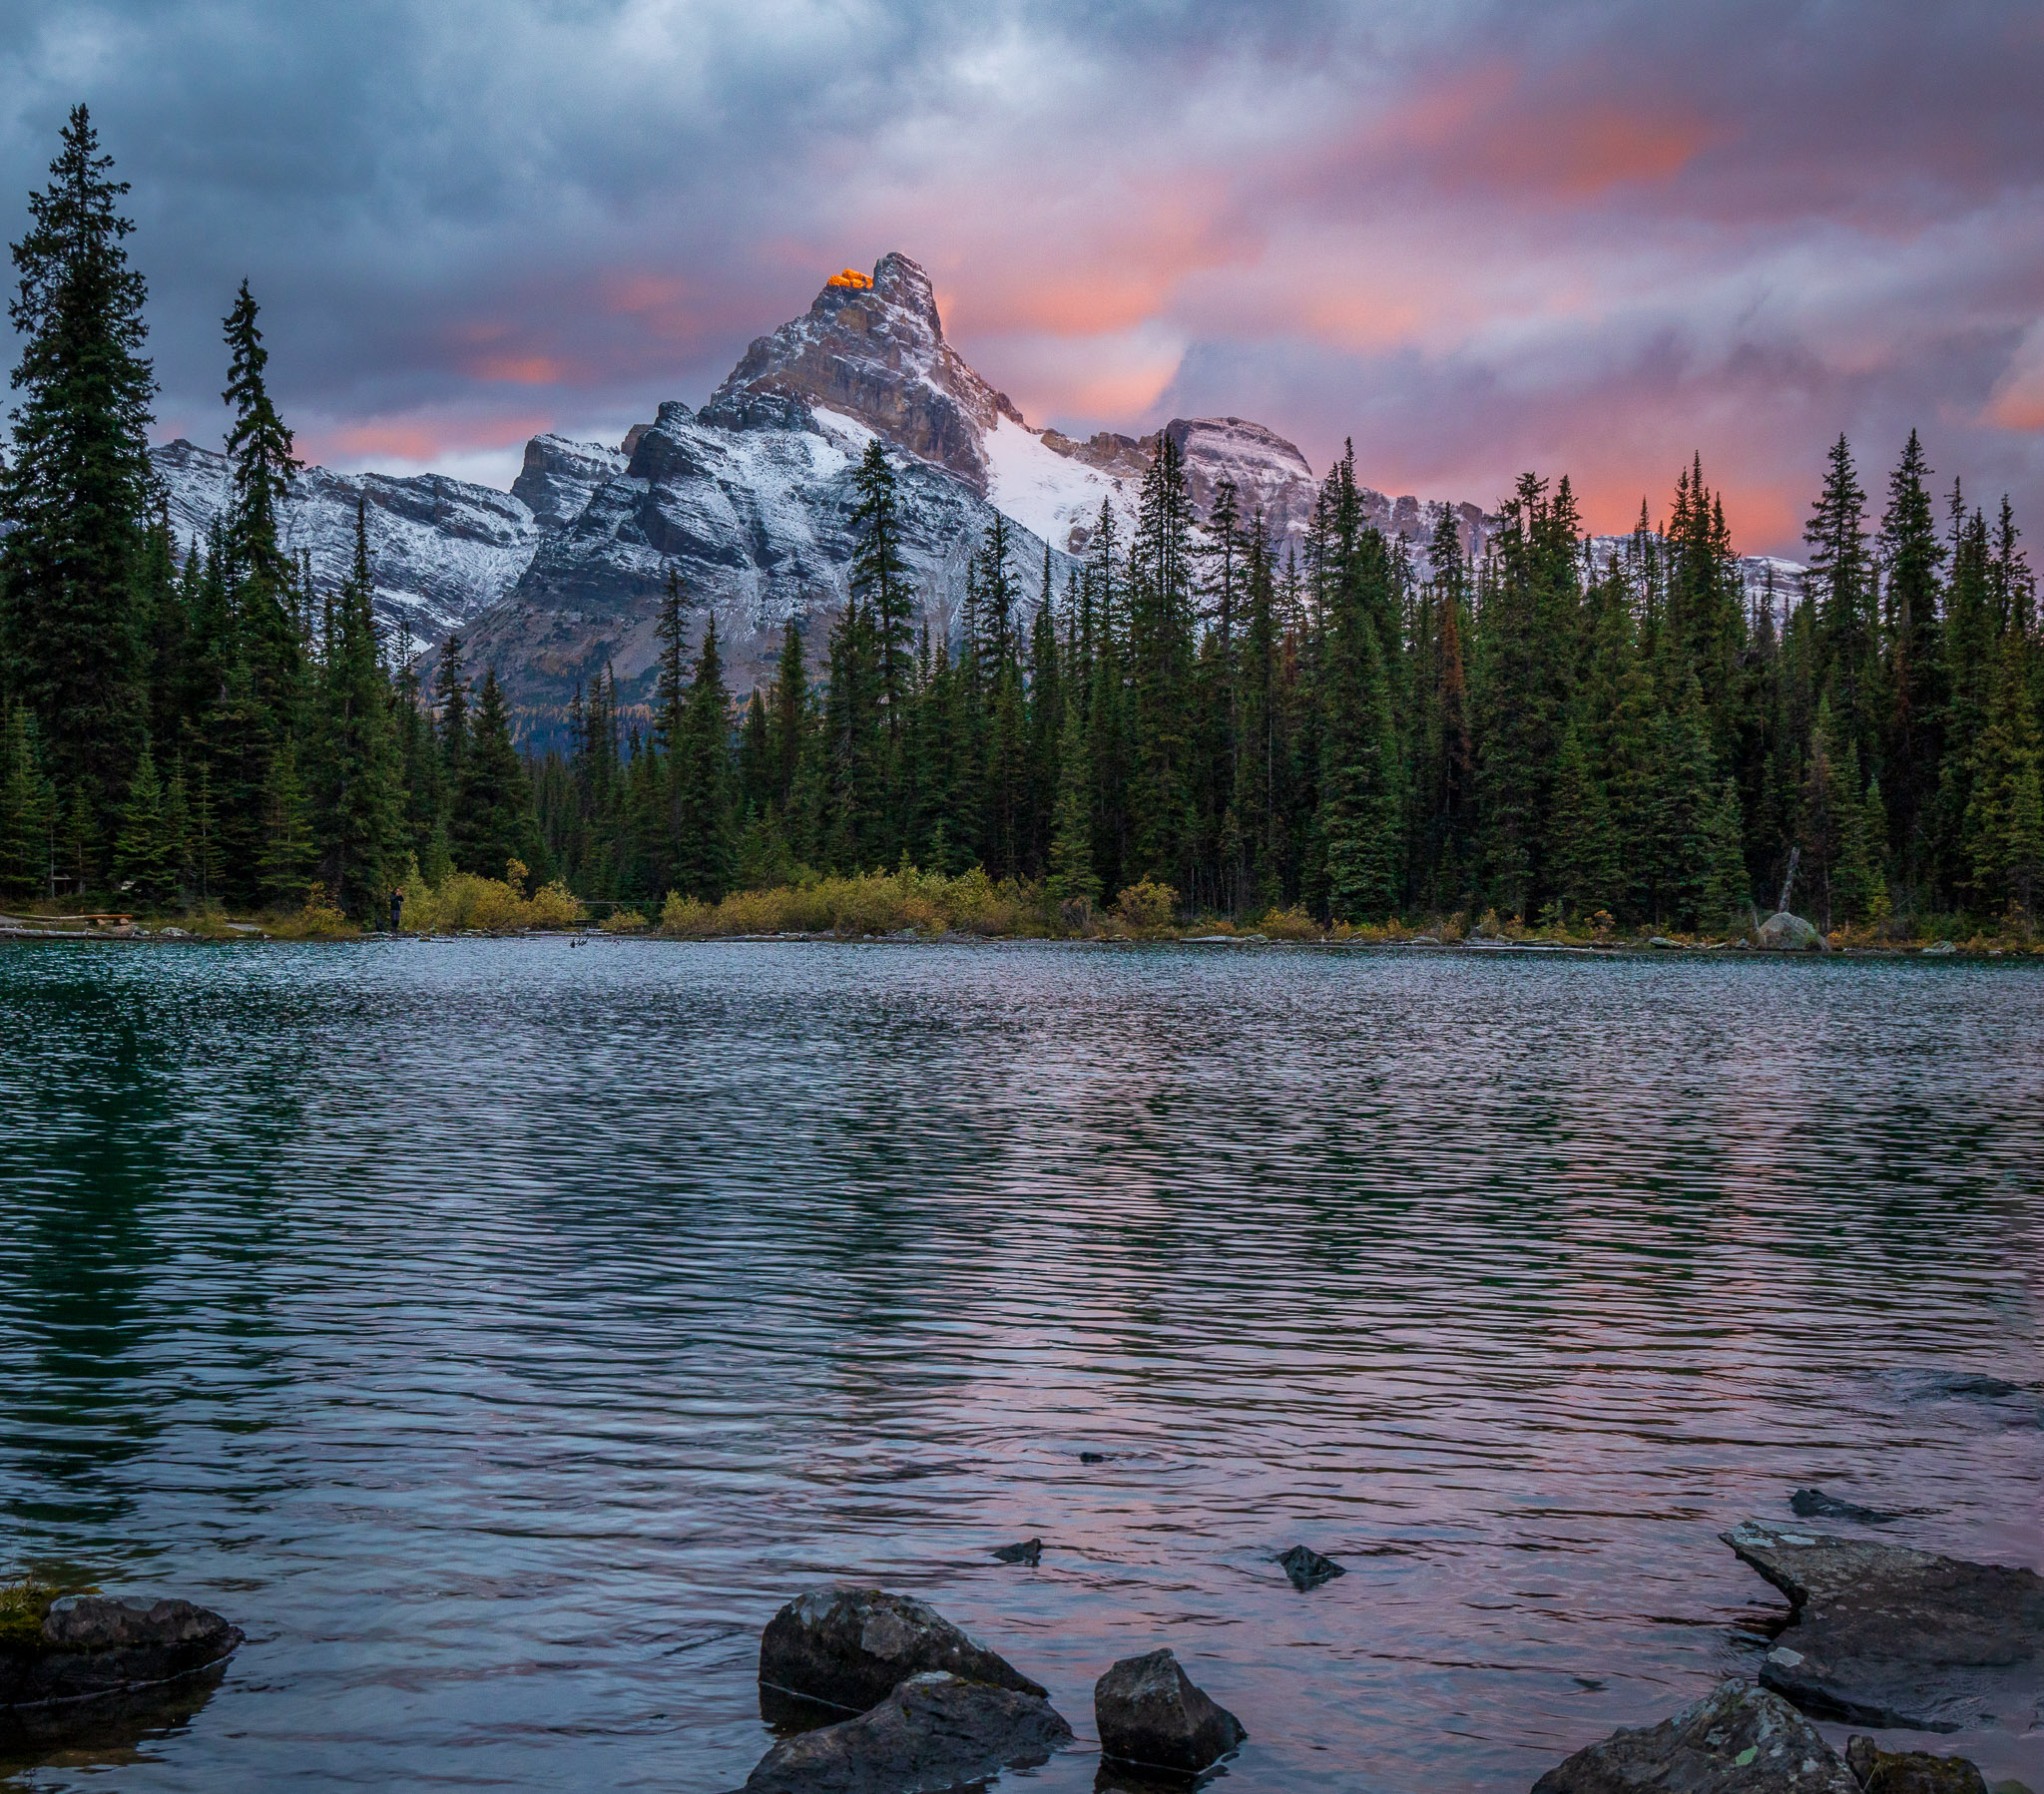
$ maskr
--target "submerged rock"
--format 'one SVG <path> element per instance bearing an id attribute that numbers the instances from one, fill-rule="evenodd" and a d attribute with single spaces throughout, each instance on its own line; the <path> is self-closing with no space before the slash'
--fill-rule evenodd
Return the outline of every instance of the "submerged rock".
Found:
<path id="1" fill-rule="evenodd" d="M 1041 1538 L 1007 1545 L 994 1549 L 991 1555 L 1000 1562 L 1036 1567 L 1039 1563 L 1042 1550 Z"/>
<path id="2" fill-rule="evenodd" d="M 1656 1725 L 1621 1730 L 1575 1753 L 1535 1782 L 1532 1794 L 1642 1794 L 1645 1790 L 1704 1791 L 1714 1794 L 1859 1794 L 1858 1784 L 1842 1758 L 1800 1714 L 1779 1696 L 1745 1682 L 1728 1679 L 1709 1694 Z"/>
<path id="3" fill-rule="evenodd" d="M 938 1670 L 977 1682 L 1041 1698 L 1047 1691 L 917 1599 L 876 1588 L 833 1584 L 807 1591 L 785 1604 L 766 1627 L 762 1640 L 759 1680 L 773 1687 L 858 1713 L 873 1706 L 909 1677 Z"/>
<path id="4" fill-rule="evenodd" d="M 1942 1731 L 1998 1720 L 2018 1730 L 2028 1727 L 2044 1689 L 2044 1579 L 2029 1570 L 1976 1564 L 1884 1544 L 1788 1532 L 1749 1522 L 1722 1536 L 1738 1557 L 1786 1594 L 1795 1610 L 1790 1624 L 1762 1661 L 1761 1681 L 1813 1713 L 1875 1726 Z"/>
<path id="5" fill-rule="evenodd" d="M 1983 1776 L 1977 1766 L 1967 1759 L 1922 1752 L 1892 1752 L 1881 1750 L 1873 1739 L 1860 1735 L 1849 1738 L 1844 1758 L 1867 1794 L 1990 1794 Z"/>
<path id="6" fill-rule="evenodd" d="M 1794 1490 L 1789 1500 L 1790 1510 L 1799 1517 L 1840 1519 L 1862 1524 L 1887 1524 L 1899 1519 L 1899 1515 L 1869 1508 L 1825 1494 L 1814 1487 Z"/>
<path id="7" fill-rule="evenodd" d="M 1758 947 L 1767 950 L 1815 950 L 1821 946 L 1821 936 L 1813 924 L 1787 911 L 1779 911 L 1761 925 L 1756 938 Z"/>
<path id="8" fill-rule="evenodd" d="M 1096 1723 L 1104 1755 L 1132 1763 L 1188 1773 L 1201 1771 L 1238 1747 L 1248 1736 L 1240 1721 L 1189 1680 L 1169 1648 L 1116 1662 L 1095 1684 Z"/>
<path id="9" fill-rule="evenodd" d="M 1072 1741 L 1072 1729 L 1042 1696 L 935 1672 L 911 1676 L 880 1702 L 856 1717 L 777 1742 L 766 1755 L 745 1784 L 744 1794 L 931 1794 L 981 1782 L 1007 1768 L 1037 1765 Z"/>
<path id="10" fill-rule="evenodd" d="M 1294 1588 L 1304 1591 L 1346 1572 L 1342 1566 L 1316 1553 L 1301 1544 L 1290 1548 L 1276 1560 L 1284 1570 Z"/>
<path id="11" fill-rule="evenodd" d="M 221 1664 L 243 1643 L 245 1634 L 219 1614 L 182 1599 L 157 1600 L 149 1605 L 96 1594 L 73 1594 L 52 1601 L 31 1643 L 0 1647 L 0 1708 L 111 1695 L 166 1682 Z"/>

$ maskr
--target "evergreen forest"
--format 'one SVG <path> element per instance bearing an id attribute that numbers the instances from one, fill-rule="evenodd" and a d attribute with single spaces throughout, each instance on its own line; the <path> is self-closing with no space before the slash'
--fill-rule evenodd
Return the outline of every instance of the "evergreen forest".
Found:
<path id="1" fill-rule="evenodd" d="M 1443 506 L 1422 553 L 1367 524 L 1350 451 L 1326 474 L 1304 539 L 1280 549 L 1227 484 L 1200 523 L 1176 448 L 1163 436 L 1128 529 L 1104 506 L 1082 568 L 1026 564 L 998 515 L 974 556 L 961 612 L 938 629 L 899 552 L 894 474 L 877 442 L 862 463 L 850 588 L 787 623 L 766 687 L 734 692 L 708 605 L 671 578 L 661 604 L 659 665 L 650 702 L 627 702 L 607 669 L 574 696 L 567 751 L 521 753 L 497 676 L 446 642 L 426 683 L 379 636 L 364 522 L 350 575 L 327 590 L 281 546 L 278 513 L 298 461 L 268 391 L 257 305 L 244 282 L 223 322 L 232 503 L 203 543 L 180 546 L 147 454 L 155 387 L 123 194 L 81 106 L 14 247 L 15 404 L 0 496 L 0 897 L 154 913 L 317 911 L 377 924 L 397 889 L 420 901 L 460 876 L 612 903 L 628 916 L 905 867 L 1006 890 L 1047 929 L 1077 930 L 1126 892 L 1122 912 L 1354 925 L 1491 913 L 1529 925 L 1737 934 L 1782 905 L 1832 929 L 1908 935 L 1963 926 L 2029 937 L 2044 884 L 2044 642 L 2015 517 L 1937 483 L 1915 434 L 1871 493 L 1842 436 L 1816 471 L 1798 590 L 1748 592 L 1700 460 L 1677 473 L 1666 521 L 1596 553 L 1567 478 L 1521 477 L 1477 558 Z"/>

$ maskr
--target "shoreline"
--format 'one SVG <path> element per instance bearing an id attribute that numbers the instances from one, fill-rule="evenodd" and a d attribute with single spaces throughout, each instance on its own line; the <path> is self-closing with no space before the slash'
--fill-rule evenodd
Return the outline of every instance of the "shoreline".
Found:
<path id="1" fill-rule="evenodd" d="M 0 943 L 40 941 L 141 946 L 322 945 L 330 946 L 471 941 L 598 941 L 703 946 L 767 944 L 918 947 L 1032 945 L 1096 949 L 1178 947 L 1278 948 L 1329 952 L 1411 952 L 1464 955 L 1566 955 L 1592 959 L 1673 958 L 1731 955 L 1744 959 L 1790 961 L 1942 959 L 2044 961 L 2044 945 L 1976 948 L 1941 942 L 1830 946 L 1820 950 L 1760 948 L 1745 940 L 1582 942 L 1548 939 L 1294 939 L 1230 933 L 1068 936 L 908 930 L 856 933 L 829 930 L 684 935 L 655 930 L 559 929 L 361 932 L 299 935 L 265 929 L 258 924 L 231 924 L 227 932 L 186 930 L 173 923 L 162 928 L 95 929 L 29 926 L 0 921 Z"/>

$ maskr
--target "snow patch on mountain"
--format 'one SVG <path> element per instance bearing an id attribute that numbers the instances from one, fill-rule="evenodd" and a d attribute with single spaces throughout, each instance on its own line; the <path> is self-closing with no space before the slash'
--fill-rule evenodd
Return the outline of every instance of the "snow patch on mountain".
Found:
<path id="1" fill-rule="evenodd" d="M 984 438 L 989 502 L 1011 520 L 1066 553 L 1081 556 L 1092 541 L 1103 501 L 1109 504 L 1120 518 L 1124 543 L 1133 520 L 1139 482 L 1107 472 L 1060 451 L 1016 419 L 1002 415 Z"/>

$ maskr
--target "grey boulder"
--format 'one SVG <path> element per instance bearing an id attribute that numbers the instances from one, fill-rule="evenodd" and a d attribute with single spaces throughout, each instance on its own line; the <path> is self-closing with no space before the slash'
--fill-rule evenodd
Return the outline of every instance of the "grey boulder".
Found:
<path id="1" fill-rule="evenodd" d="M 1039 1538 L 995 1548 L 990 1555 L 999 1562 L 1035 1567 L 1039 1565 L 1042 1551 L 1042 1542 Z"/>
<path id="2" fill-rule="evenodd" d="M 1873 1739 L 1861 1735 L 1849 1738 L 1845 1753 L 1847 1763 L 1867 1794 L 1990 1794 L 1979 1768 L 1968 1759 L 1922 1752 L 1891 1752 L 1880 1749 Z"/>
<path id="3" fill-rule="evenodd" d="M 1683 1794 L 1860 1794 L 1858 1783 L 1842 1758 L 1792 1706 L 1775 1694 L 1742 1681 L 1727 1680 L 1705 1696 L 1654 1726 L 1622 1729 L 1574 1754 L 1535 1782 L 1532 1794 L 1642 1794 L 1651 1789 Z"/>
<path id="4" fill-rule="evenodd" d="M 1812 1713 L 1878 1727 L 1942 1731 L 1998 1721 L 2020 1730 L 2028 1726 L 2044 1691 L 2044 1579 L 2029 1570 L 1976 1564 L 1880 1543 L 1786 1531 L 1748 1521 L 1722 1537 L 1740 1559 L 1788 1596 L 1794 1617 L 1763 1659 L 1759 1679 Z"/>
<path id="5" fill-rule="evenodd" d="M 172 1680 L 225 1662 L 246 1635 L 219 1614 L 182 1599 L 165 1599 L 146 1604 L 101 1595 L 77 1594 L 55 1599 L 43 1618 L 35 1645 L 28 1649 L 0 1649 L 0 1708 L 109 1695 Z"/>
<path id="6" fill-rule="evenodd" d="M 784 1604 L 764 1629 L 758 1678 L 764 1685 L 861 1714 L 913 1675 L 939 1671 L 991 1686 L 1042 1698 L 1046 1690 L 919 1600 L 877 1588 L 839 1584 L 809 1590 Z"/>
<path id="7" fill-rule="evenodd" d="M 1169 1648 L 1116 1662 L 1095 1684 L 1095 1716 L 1103 1755 L 1126 1762 L 1185 1773 L 1201 1771 L 1238 1747 L 1249 1735 L 1238 1719 L 1190 1681 Z"/>
<path id="8" fill-rule="evenodd" d="M 910 1676 L 874 1707 L 854 1718 L 776 1742 L 746 1781 L 743 1794 L 930 1794 L 978 1783 L 1004 1769 L 1037 1765 L 1072 1741 L 1072 1729 L 1042 1696 L 935 1672 Z"/>
<path id="9" fill-rule="evenodd" d="M 1762 924 L 1757 935 L 1757 944 L 1761 949 L 1782 951 L 1812 950 L 1821 947 L 1821 936 L 1813 924 L 1787 911 L 1779 911 Z"/>

